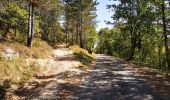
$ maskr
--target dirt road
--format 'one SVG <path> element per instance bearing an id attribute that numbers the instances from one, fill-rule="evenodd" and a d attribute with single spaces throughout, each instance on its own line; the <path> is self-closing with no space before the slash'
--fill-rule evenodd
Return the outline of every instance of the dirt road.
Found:
<path id="1" fill-rule="evenodd" d="M 31 99 L 34 100 L 165 100 L 159 93 L 159 92 L 154 89 L 152 85 L 148 84 L 145 79 L 144 79 L 132 68 L 127 66 L 129 65 L 124 62 L 116 59 L 115 59 L 109 56 L 101 55 L 97 55 L 97 58 L 95 67 L 91 69 L 87 72 L 78 73 L 74 72 L 67 72 L 62 74 L 58 76 L 39 93 L 40 94 Z"/>
<path id="2" fill-rule="evenodd" d="M 126 66 L 129 66 L 123 62 L 117 60 L 108 56 L 102 55 L 97 55 L 97 59 L 96 66 L 92 71 L 91 69 L 91 74 L 84 78 L 84 80 L 78 87 L 78 88 L 69 99 L 76 100 L 164 100 L 159 94 L 156 90 L 153 89 L 151 85 L 147 84 L 144 79 L 143 79 L 131 68 Z"/>

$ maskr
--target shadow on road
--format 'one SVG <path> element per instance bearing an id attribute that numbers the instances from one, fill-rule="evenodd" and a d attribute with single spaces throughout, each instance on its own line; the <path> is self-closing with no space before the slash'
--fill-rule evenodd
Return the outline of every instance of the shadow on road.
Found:
<path id="1" fill-rule="evenodd" d="M 98 55 L 95 69 L 91 70 L 91 74 L 89 76 L 85 77 L 84 81 L 78 87 L 78 88 L 73 94 L 70 98 L 70 99 L 75 100 L 163 100 L 163 99 L 159 94 L 159 93 L 152 88 L 153 87 L 148 84 L 146 84 L 145 80 L 140 77 L 135 71 L 128 67 L 126 66 L 129 66 L 125 63 L 112 58 L 107 56 L 102 55 Z"/>
<path id="2" fill-rule="evenodd" d="M 40 89 L 31 89 L 35 91 L 28 90 L 30 89 L 25 89 L 28 92 L 24 92 L 27 93 L 34 94 L 29 96 L 26 100 L 34 100 L 34 99 L 31 98 L 33 97 L 37 98 L 35 100 L 166 100 L 159 94 L 159 92 L 155 90 L 153 86 L 147 83 L 146 83 L 145 79 L 141 78 L 141 77 L 134 68 L 129 67 L 127 66 L 129 65 L 122 61 L 117 60 L 108 56 L 102 55 L 97 55 L 97 58 L 96 65 L 93 69 L 89 69 L 89 71 L 87 72 L 77 74 L 73 72 L 65 72 L 58 75 L 51 76 L 49 77 L 45 77 L 45 79 L 54 78 L 55 78 L 55 80 L 47 81 L 48 82 L 43 82 L 42 87 L 46 87 L 40 91 L 38 90 Z M 22 90 L 18 89 L 18 93 L 16 92 L 17 94 L 22 94 L 22 96 L 24 95 Z M 24 88 L 20 88 L 22 89 L 24 90 Z"/>

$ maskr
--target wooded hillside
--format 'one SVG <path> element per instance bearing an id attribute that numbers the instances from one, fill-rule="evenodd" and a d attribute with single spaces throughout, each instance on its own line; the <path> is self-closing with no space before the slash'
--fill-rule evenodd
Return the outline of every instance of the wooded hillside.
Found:
<path id="1" fill-rule="evenodd" d="M 62 1 L 58 0 L 42 0 L 44 1 L 38 0 L 4 0 L 0 2 L 0 29 L 1 41 L 8 40 L 16 41 L 21 43 L 30 47 L 32 46 L 32 41 L 36 38 L 40 38 L 53 44 L 66 42 L 72 45 L 76 44 L 81 46 L 83 48 L 87 48 L 85 49 L 91 50 L 92 47 L 97 37 L 97 33 L 95 29 L 96 22 L 95 17 L 96 19 L 96 12 L 95 14 L 97 2 L 92 0 L 85 1 L 81 0 L 66 0 Z"/>

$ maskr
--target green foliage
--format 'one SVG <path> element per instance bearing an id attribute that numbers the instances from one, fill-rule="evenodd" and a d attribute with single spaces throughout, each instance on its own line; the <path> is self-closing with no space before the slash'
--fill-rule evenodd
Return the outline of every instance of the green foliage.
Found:
<path id="1" fill-rule="evenodd" d="M 26 24 L 27 26 L 26 22 L 27 14 L 28 14 L 26 10 L 21 7 L 22 6 L 17 5 L 17 1 L 13 2 L 3 1 L 5 2 L 1 2 L 1 8 L 4 10 L 0 12 L 1 13 L 0 16 L 0 25 L 1 37 L 9 37 L 7 38 L 12 39 L 22 43 L 24 43 L 24 36 L 23 34 L 26 29 Z M 22 36 L 22 38 L 19 37 Z M 21 35 L 18 35 L 19 34 Z"/>
<path id="2" fill-rule="evenodd" d="M 4 0 L 6 1 L 0 1 L 1 6 L 0 7 L 1 8 L 0 13 L 0 32 L 2 37 L 4 38 L 8 38 L 8 40 L 14 40 L 21 43 L 26 44 L 27 40 L 28 28 L 28 11 L 27 7 L 29 3 L 28 1 L 22 1 L 14 0 L 10 1 Z M 57 42 L 64 39 L 60 39 L 63 38 L 60 34 L 63 33 L 61 27 L 59 23 L 59 17 L 60 17 L 62 13 L 62 9 L 61 2 L 58 0 L 44 0 L 42 1 L 36 0 L 36 2 L 34 2 L 35 6 L 35 11 L 34 28 L 34 32 L 35 32 L 34 36 L 37 38 L 42 38 L 43 36 L 41 35 L 45 34 L 45 35 L 47 34 L 48 36 L 46 40 L 51 42 Z M 50 28 L 53 31 L 43 31 Z"/>
<path id="3" fill-rule="evenodd" d="M 76 44 L 77 45 L 84 46 L 81 48 L 88 49 L 89 52 L 92 52 L 92 48 L 97 39 L 97 33 L 95 29 L 96 21 L 96 6 L 99 4 L 95 1 L 91 0 L 65 0 L 65 21 L 64 26 L 66 34 L 66 39 L 67 43 L 71 44 L 72 45 Z"/>
<path id="4" fill-rule="evenodd" d="M 72 49 L 74 52 L 74 56 L 75 54 L 76 58 L 79 58 L 77 59 L 81 61 L 79 62 L 82 62 L 82 64 L 87 65 L 92 62 L 95 58 L 95 56 L 91 54 L 89 54 L 87 50 L 82 49 L 78 46 L 71 46 L 70 49 Z"/>
<path id="5" fill-rule="evenodd" d="M 41 2 L 39 6 L 39 8 L 40 14 L 39 12 L 40 24 L 41 29 L 42 35 L 41 33 L 41 38 L 52 43 L 56 43 L 62 41 L 63 41 L 63 34 L 62 29 L 59 22 L 61 14 L 62 14 L 63 8 L 60 2 L 60 0 L 45 0 L 41 1 Z"/>
<path id="6" fill-rule="evenodd" d="M 133 60 L 143 66 L 147 65 L 148 66 L 161 69 L 169 69 L 165 66 L 167 66 L 166 55 L 167 55 L 164 43 L 169 43 L 165 42 L 165 34 L 163 38 L 162 32 L 163 33 L 164 33 L 162 28 L 163 26 L 161 22 L 160 23 L 160 19 L 162 19 L 162 13 L 161 6 L 163 2 L 162 1 L 142 0 L 120 0 L 120 3 L 116 5 L 116 4 L 106 6 L 110 9 L 114 9 L 116 11 L 115 12 L 112 18 L 114 19 L 114 26 L 110 31 L 108 28 L 102 29 L 99 32 L 99 44 L 97 50 L 97 52 L 116 56 L 129 60 Z M 168 10 L 165 10 L 166 16 L 166 23 L 169 23 L 168 18 L 169 20 L 169 15 Z"/>
<path id="7" fill-rule="evenodd" d="M 143 66 L 148 66 L 161 69 L 165 69 L 167 68 L 166 65 L 165 53 L 165 49 L 163 46 L 163 44 L 161 34 L 157 29 L 155 32 L 156 35 L 146 34 L 146 35 L 142 37 L 141 48 L 137 48 L 135 51 L 134 57 L 134 61 L 135 61 Z M 108 28 L 102 29 L 99 32 L 99 41 L 97 49 L 97 53 L 102 53 L 126 59 L 129 57 L 130 52 L 131 42 L 130 38 L 124 31 L 122 27 L 115 27 L 110 30 Z"/>
<path id="8" fill-rule="evenodd" d="M 90 63 L 94 60 L 91 56 L 86 55 L 85 53 L 80 51 L 81 52 L 75 52 L 74 55 L 85 65 L 89 64 Z"/>

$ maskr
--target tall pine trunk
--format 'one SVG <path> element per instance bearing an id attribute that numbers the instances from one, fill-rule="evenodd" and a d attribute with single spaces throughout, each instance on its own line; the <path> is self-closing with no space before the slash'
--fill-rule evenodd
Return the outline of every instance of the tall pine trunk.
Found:
<path id="1" fill-rule="evenodd" d="M 76 44 L 79 44 L 79 21 L 77 21 L 76 30 Z"/>
<path id="2" fill-rule="evenodd" d="M 67 19 L 66 26 L 66 44 L 69 44 L 70 42 L 70 37 L 69 34 L 70 36 L 69 31 L 69 19 Z"/>
<path id="3" fill-rule="evenodd" d="M 162 57 L 161 56 L 162 48 L 161 43 L 158 43 L 158 64 L 160 69 L 162 65 L 162 60 L 161 59 Z"/>
<path id="4" fill-rule="evenodd" d="M 82 11 L 83 13 L 82 4 L 82 0 L 80 0 L 80 28 L 79 33 L 80 43 L 80 47 L 83 48 L 84 48 L 83 41 L 83 26 L 82 28 L 83 21 L 83 17 L 82 19 L 83 16 Z"/>
<path id="5" fill-rule="evenodd" d="M 32 43 L 34 34 L 34 6 L 33 2 L 30 1 L 29 4 L 29 16 L 28 25 L 29 23 L 28 28 L 28 35 L 27 46 L 31 48 L 32 47 Z"/>
<path id="6" fill-rule="evenodd" d="M 167 28 L 166 23 L 165 9 L 165 3 L 163 2 L 161 6 L 162 6 L 162 17 L 163 27 L 163 31 L 164 43 L 166 55 L 166 60 L 168 68 L 169 70 L 170 68 L 170 56 L 168 46 L 168 40 L 166 28 Z"/>

